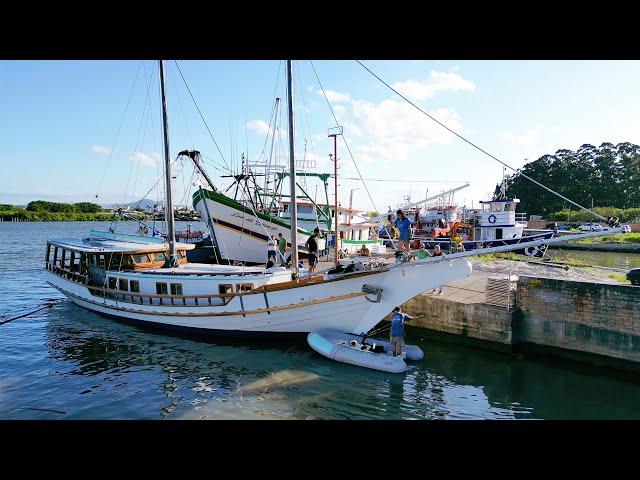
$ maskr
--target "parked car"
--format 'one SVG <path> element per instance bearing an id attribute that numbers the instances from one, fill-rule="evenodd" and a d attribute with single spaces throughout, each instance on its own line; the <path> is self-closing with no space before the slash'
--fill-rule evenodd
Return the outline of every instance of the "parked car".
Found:
<path id="1" fill-rule="evenodd" d="M 631 269 L 626 275 L 627 280 L 628 280 L 634 285 L 640 286 L 640 268 L 634 268 L 636 269 Z"/>
<path id="2" fill-rule="evenodd" d="M 595 231 L 602 231 L 606 229 L 601 225 L 597 223 L 589 223 L 587 224 L 583 224 L 579 226 L 579 230 L 582 231 L 590 232 Z"/>

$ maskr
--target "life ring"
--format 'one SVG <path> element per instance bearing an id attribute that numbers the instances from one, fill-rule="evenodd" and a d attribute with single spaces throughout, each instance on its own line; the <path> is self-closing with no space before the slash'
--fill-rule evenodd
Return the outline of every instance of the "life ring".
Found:
<path id="1" fill-rule="evenodd" d="M 531 247 L 527 247 L 524 249 L 525 255 L 530 256 L 538 256 L 539 253 L 541 253 L 540 249 L 536 246 L 529 246 Z"/>
<path id="2" fill-rule="evenodd" d="M 489 223 L 494 224 L 496 223 L 497 219 L 497 217 L 493 214 L 488 217 L 488 219 Z"/>

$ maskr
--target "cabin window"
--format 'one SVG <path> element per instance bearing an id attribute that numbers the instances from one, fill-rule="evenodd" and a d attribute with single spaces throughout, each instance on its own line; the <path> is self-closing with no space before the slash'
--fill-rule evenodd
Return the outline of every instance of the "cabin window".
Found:
<path id="1" fill-rule="evenodd" d="M 186 258 L 186 251 L 184 250 L 180 250 L 179 253 L 181 258 Z"/>
<path id="2" fill-rule="evenodd" d="M 108 288 L 111 289 L 115 290 L 116 288 L 116 278 L 114 277 L 108 277 Z"/>
<path id="3" fill-rule="evenodd" d="M 183 295 L 182 284 L 178 283 L 171 283 L 170 286 L 170 290 L 172 295 Z"/>
<path id="4" fill-rule="evenodd" d="M 151 260 L 151 261 L 158 262 L 162 261 L 163 262 L 167 260 L 167 258 L 164 252 L 156 252 L 154 253 L 150 253 L 149 256 Z"/>
<path id="5" fill-rule="evenodd" d="M 167 295 L 168 293 L 168 291 L 167 284 L 163 282 L 157 282 L 156 285 L 156 293 L 160 295 Z"/>
<path id="6" fill-rule="evenodd" d="M 301 204 L 303 205 L 298 205 L 298 213 L 303 214 L 311 214 L 313 213 L 313 209 L 311 205 L 307 205 Z"/>
<path id="7" fill-rule="evenodd" d="M 498 212 L 502 211 L 502 205 L 499 203 L 494 203 L 493 205 L 492 203 L 492 207 L 491 211 L 494 212 Z"/>
<path id="8" fill-rule="evenodd" d="M 496 239 L 499 240 L 503 238 L 503 229 L 501 228 L 497 228 L 496 231 Z"/>
<path id="9" fill-rule="evenodd" d="M 134 254 L 136 255 L 132 255 L 133 259 L 136 264 L 147 263 L 149 262 L 149 258 L 147 254 Z"/>
<path id="10" fill-rule="evenodd" d="M 248 292 L 252 290 L 253 290 L 253 284 L 238 284 L 237 286 L 237 290 L 239 293 L 242 292 Z"/>
<path id="11" fill-rule="evenodd" d="M 129 283 L 127 279 L 120 278 L 119 281 L 119 290 L 125 291 L 129 291 L 128 284 Z"/>
<path id="12" fill-rule="evenodd" d="M 229 295 L 233 294 L 233 286 L 229 284 L 221 284 L 223 285 L 219 285 L 219 294 L 224 295 Z"/>
<path id="13" fill-rule="evenodd" d="M 139 281 L 135 280 L 131 280 L 130 283 L 130 291 L 133 292 L 140 292 L 139 285 Z"/>
<path id="14" fill-rule="evenodd" d="M 362 232 L 363 234 L 362 230 L 359 230 L 358 233 L 358 240 L 362 240 Z"/>

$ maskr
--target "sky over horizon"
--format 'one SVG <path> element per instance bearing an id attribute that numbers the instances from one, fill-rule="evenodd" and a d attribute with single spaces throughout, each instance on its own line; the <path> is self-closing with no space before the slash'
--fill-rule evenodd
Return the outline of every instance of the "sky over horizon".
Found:
<path id="1" fill-rule="evenodd" d="M 157 65 L 155 61 L 0 61 L 0 107 L 4 114 L 0 122 L 0 162 L 5 173 L 0 181 L 0 203 L 24 204 L 37 199 L 71 202 L 94 201 L 103 204 L 137 201 L 145 195 L 155 201 L 163 192 L 154 186 L 162 173 L 162 137 Z M 640 118 L 640 61 L 473 61 L 365 61 L 368 67 L 434 117 L 515 168 L 559 149 L 576 150 L 583 144 L 630 142 L 640 144 L 637 128 Z M 379 211 L 395 208 L 407 194 L 414 201 L 469 181 L 472 185 L 456 194 L 457 204 L 471 206 L 491 194 L 502 175 L 502 166 L 460 140 L 406 103 L 354 61 L 313 61 L 363 178 Z M 180 150 L 195 148 L 203 153 L 207 170 L 216 185 L 224 190 L 230 184 L 224 164 L 238 172 L 243 152 L 252 161 L 268 157 L 272 146 L 266 140 L 275 97 L 282 98 L 280 127 L 284 135 L 274 143 L 274 153 L 282 161 L 287 150 L 284 61 L 177 61 L 218 147 L 214 144 L 173 61 L 166 61 L 171 155 L 173 159 Z M 328 155 L 334 151 L 326 130 L 335 124 L 309 61 L 296 61 L 295 66 L 296 158 L 316 161 L 317 173 L 333 172 Z M 374 209 L 360 180 L 347 179 L 359 176 L 343 143 L 338 142 L 340 203 L 347 204 L 352 188 L 354 208 Z M 174 165 L 174 203 L 190 203 L 193 167 L 185 162 Z"/>

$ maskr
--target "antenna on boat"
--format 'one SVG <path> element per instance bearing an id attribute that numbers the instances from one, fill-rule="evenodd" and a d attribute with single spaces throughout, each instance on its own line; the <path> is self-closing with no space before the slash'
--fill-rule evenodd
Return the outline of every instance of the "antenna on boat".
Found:
<path id="1" fill-rule="evenodd" d="M 289 161 L 290 193 L 291 203 L 290 201 L 291 235 L 291 244 L 292 252 L 291 256 L 292 266 L 292 278 L 297 280 L 298 274 L 298 254 L 297 231 L 297 213 L 296 190 L 296 169 L 294 151 L 294 126 L 293 103 L 292 78 L 292 61 L 287 59 L 287 85 L 288 107 L 289 151 Z"/>
<path id="2" fill-rule="evenodd" d="M 175 230 L 171 183 L 171 168 L 168 129 L 168 120 L 165 88 L 164 61 L 159 59 L 159 68 L 162 106 L 163 124 L 164 148 L 165 178 L 165 218 L 167 225 L 167 239 L 169 246 L 169 255 L 164 267 L 174 267 L 178 266 L 175 244 Z"/>

